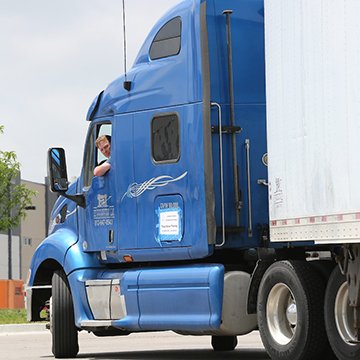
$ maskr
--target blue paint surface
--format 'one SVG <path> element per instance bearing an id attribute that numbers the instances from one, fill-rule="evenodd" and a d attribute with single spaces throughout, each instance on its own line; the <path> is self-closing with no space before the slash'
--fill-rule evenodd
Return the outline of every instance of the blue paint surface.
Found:
<path id="1" fill-rule="evenodd" d="M 164 268 L 155 268 L 121 271 L 109 271 L 79 270 L 72 273 L 69 277 L 73 298 L 76 299 L 74 309 L 77 326 L 80 326 L 81 321 L 92 320 L 93 318 L 86 296 L 85 283 L 87 279 L 120 279 L 121 295 L 125 296 L 126 312 L 125 318 L 112 320 L 112 326 L 132 331 L 157 330 L 210 331 L 220 328 L 222 307 L 224 268 L 220 265 L 199 265 L 197 266 L 184 266 Z"/>

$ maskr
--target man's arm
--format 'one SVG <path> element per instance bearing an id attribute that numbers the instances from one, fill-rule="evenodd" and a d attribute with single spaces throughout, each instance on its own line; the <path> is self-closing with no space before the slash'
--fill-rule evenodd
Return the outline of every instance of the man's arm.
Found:
<path id="1" fill-rule="evenodd" d="M 106 172 L 110 170 L 111 166 L 111 164 L 107 161 L 102 164 L 95 167 L 94 172 L 94 176 L 101 176 L 105 175 Z"/>

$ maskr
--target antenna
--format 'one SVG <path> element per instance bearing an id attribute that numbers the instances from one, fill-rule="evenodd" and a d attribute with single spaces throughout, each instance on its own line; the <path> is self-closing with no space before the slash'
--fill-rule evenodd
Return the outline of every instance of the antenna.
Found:
<path id="1" fill-rule="evenodd" d="M 131 81 L 128 81 L 127 78 L 127 55 L 126 36 L 126 23 L 125 0 L 122 0 L 123 12 L 123 42 L 124 62 L 124 72 L 125 80 L 123 84 L 124 89 L 128 91 L 130 91 L 131 87 Z"/>

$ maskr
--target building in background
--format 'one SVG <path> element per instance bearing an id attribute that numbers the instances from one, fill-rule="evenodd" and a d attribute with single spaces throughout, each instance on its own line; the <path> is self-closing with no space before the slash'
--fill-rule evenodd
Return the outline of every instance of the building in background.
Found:
<path id="1" fill-rule="evenodd" d="M 28 207 L 26 218 L 22 220 L 20 226 L 12 230 L 10 236 L 8 232 L 4 232 L 0 233 L 0 279 L 9 279 L 9 260 L 11 264 L 11 278 L 26 281 L 28 271 L 32 256 L 38 246 L 47 235 L 48 230 L 48 226 L 51 210 L 56 199 L 57 195 L 50 192 L 48 186 L 44 184 L 23 180 L 18 180 L 30 189 L 37 192 L 32 201 L 32 206 Z M 9 243 L 11 243 L 11 256 L 9 256 Z M 47 183 L 46 177 L 44 182 Z"/>
<path id="2" fill-rule="evenodd" d="M 11 230 L 11 242 L 10 240 L 11 248 L 11 274 L 13 279 L 21 279 L 21 269 L 20 271 L 21 263 L 21 257 L 20 226 L 16 228 Z M 0 232 L 0 279 L 9 279 L 9 235 L 7 231 L 3 232 Z"/>

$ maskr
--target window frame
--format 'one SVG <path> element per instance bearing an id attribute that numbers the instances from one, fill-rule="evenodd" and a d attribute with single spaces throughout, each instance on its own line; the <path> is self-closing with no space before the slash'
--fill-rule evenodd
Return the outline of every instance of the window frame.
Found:
<path id="1" fill-rule="evenodd" d="M 90 187 L 94 176 L 93 172 L 98 163 L 98 150 L 96 146 L 96 140 L 100 132 L 101 126 L 107 124 L 111 126 L 111 136 L 112 134 L 113 126 L 112 121 L 108 120 L 106 121 L 98 122 L 91 124 L 89 130 L 88 135 L 86 139 L 84 156 L 83 163 L 83 187 L 86 189 Z"/>
<path id="2" fill-rule="evenodd" d="M 154 61 L 171 57 L 176 56 L 181 52 L 182 30 L 182 21 L 181 16 L 176 16 L 168 21 L 164 24 L 162 26 L 158 31 L 154 37 L 150 45 L 149 50 L 149 56 L 150 60 Z M 173 39 L 179 39 L 179 44 L 178 49 L 176 53 L 170 53 L 166 55 L 162 56 L 154 56 L 152 55 L 152 51 L 154 44 L 155 44 L 167 41 Z M 156 40 L 167 25 L 173 21 L 177 20 L 178 18 L 180 22 L 180 26 L 179 35 L 170 37 L 164 37 L 166 38 L 161 37 L 160 40 Z"/>
<path id="3" fill-rule="evenodd" d="M 96 139 L 101 135 L 110 135 L 112 140 L 112 123 L 110 122 L 104 122 L 98 124 L 96 133 L 95 142 L 95 148 L 94 161 L 94 165 L 95 167 L 99 165 L 101 162 L 106 161 L 106 158 L 96 146 Z M 105 125 L 110 125 L 110 134 L 101 132 L 101 128 Z"/>
<path id="4" fill-rule="evenodd" d="M 150 127 L 150 142 L 151 158 L 154 164 L 172 164 L 176 163 L 180 160 L 181 156 L 181 134 L 180 121 L 180 117 L 178 112 L 168 112 L 164 113 L 159 113 L 154 115 L 151 120 Z M 154 156 L 154 145 L 153 128 L 153 124 L 156 119 L 165 117 L 169 117 L 170 116 L 175 116 L 176 120 L 177 127 L 178 133 L 178 146 L 177 157 L 175 158 L 170 159 L 166 160 L 156 160 Z"/>

